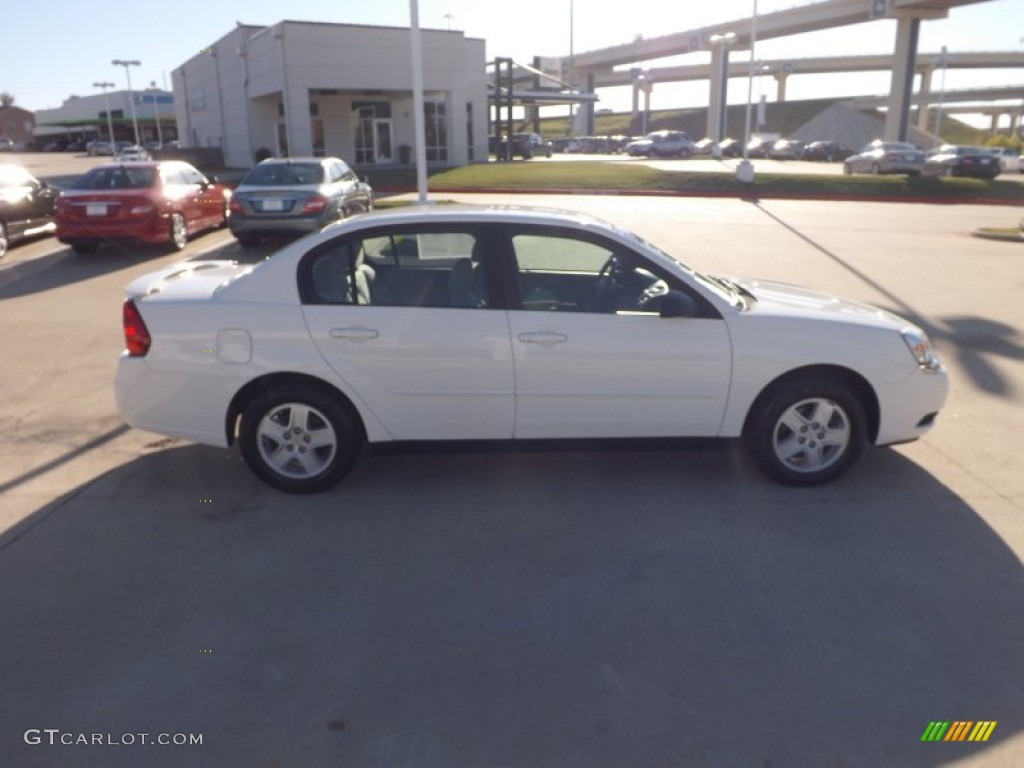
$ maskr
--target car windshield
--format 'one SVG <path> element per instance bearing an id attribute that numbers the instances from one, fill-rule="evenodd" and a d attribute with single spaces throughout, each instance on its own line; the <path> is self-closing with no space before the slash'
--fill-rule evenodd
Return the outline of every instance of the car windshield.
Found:
<path id="1" fill-rule="evenodd" d="M 129 189 L 143 189 L 152 187 L 156 178 L 156 169 L 152 167 L 131 167 L 118 166 L 95 168 L 87 173 L 72 185 L 71 189 L 84 190 Z"/>
<path id="2" fill-rule="evenodd" d="M 324 180 L 324 174 L 322 166 L 318 163 L 273 163 L 258 166 L 250 171 L 242 182 L 242 186 L 269 186 L 321 184 Z"/>
<path id="3" fill-rule="evenodd" d="M 619 234 L 629 239 L 633 240 L 673 261 L 688 275 L 693 277 L 705 287 L 720 296 L 734 306 L 743 309 L 748 305 L 741 294 L 731 283 L 720 278 L 702 273 L 694 269 L 676 257 L 644 239 L 632 231 L 615 228 Z"/>

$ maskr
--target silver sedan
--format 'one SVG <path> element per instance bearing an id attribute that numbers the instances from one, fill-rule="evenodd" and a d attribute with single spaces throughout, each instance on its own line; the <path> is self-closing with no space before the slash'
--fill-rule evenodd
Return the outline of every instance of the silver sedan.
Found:
<path id="1" fill-rule="evenodd" d="M 859 153 L 844 160 L 844 173 L 849 174 L 855 173 L 920 175 L 925 163 L 925 154 L 914 145 L 906 142 L 885 142 L 877 140 L 867 146 Z"/>

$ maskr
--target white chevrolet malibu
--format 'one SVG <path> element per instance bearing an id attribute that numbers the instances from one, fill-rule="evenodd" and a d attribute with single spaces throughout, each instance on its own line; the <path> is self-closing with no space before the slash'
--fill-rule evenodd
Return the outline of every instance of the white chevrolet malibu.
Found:
<path id="1" fill-rule="evenodd" d="M 247 464 L 264 482 L 289 492 L 326 490 L 347 474 L 366 442 L 441 440 L 672 437 L 743 438 L 755 461 L 769 476 L 792 485 L 819 484 L 841 475 L 856 461 L 865 443 L 883 445 L 914 440 L 930 429 L 947 396 L 947 375 L 922 329 L 884 310 L 789 285 L 704 275 L 631 233 L 584 215 L 535 209 L 442 207 L 396 209 L 354 217 L 294 242 L 254 267 L 221 260 L 184 263 L 143 277 L 129 285 L 123 311 L 126 346 L 116 374 L 117 404 L 126 421 L 135 427 L 215 446 L 238 444 Z"/>

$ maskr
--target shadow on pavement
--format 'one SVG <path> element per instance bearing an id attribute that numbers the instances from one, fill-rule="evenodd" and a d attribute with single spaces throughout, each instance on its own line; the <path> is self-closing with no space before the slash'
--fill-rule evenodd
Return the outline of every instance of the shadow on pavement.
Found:
<path id="1" fill-rule="evenodd" d="M 992 356 L 1015 361 L 1024 360 L 1024 346 L 1020 342 L 1022 335 L 1019 329 L 979 316 L 962 316 L 933 319 L 926 318 L 913 307 L 880 283 L 758 203 L 753 202 L 762 212 L 889 300 L 890 306 L 877 306 L 902 317 L 923 329 L 934 343 L 939 342 L 954 348 L 957 358 L 976 386 L 987 393 L 1002 397 L 1012 397 L 1018 394 L 1012 381 L 998 372 L 989 360 Z"/>
<path id="2" fill-rule="evenodd" d="M 808 765 L 933 766 L 998 748 L 1019 734 L 1024 701 L 1024 575 L 1020 561 L 969 505 L 896 450 L 873 450 L 853 473 L 827 488 L 789 489 L 765 482 L 736 451 L 629 450 L 484 453 L 414 450 L 369 453 L 348 480 L 328 494 L 288 497 L 259 485 L 232 451 L 184 445 L 146 454 L 34 513 L 45 519 L 0 553 L 0 679 L 4 680 L 0 765 L 153 766 L 533 766 L 587 768 L 652 765 L 753 768 Z M 74 733 L 202 733 L 203 746 L 29 746 L 22 736 L 31 727 Z M 921 743 L 932 720 L 997 720 L 989 743 Z"/>

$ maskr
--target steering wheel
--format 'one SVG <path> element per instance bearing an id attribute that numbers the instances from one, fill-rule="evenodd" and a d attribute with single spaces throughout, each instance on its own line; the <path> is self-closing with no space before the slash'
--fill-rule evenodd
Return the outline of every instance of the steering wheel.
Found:
<path id="1" fill-rule="evenodd" d="M 653 311 L 653 306 L 657 300 L 668 294 L 669 290 L 669 285 L 664 279 L 658 279 L 646 288 L 641 295 L 638 302 L 638 311 Z"/>

